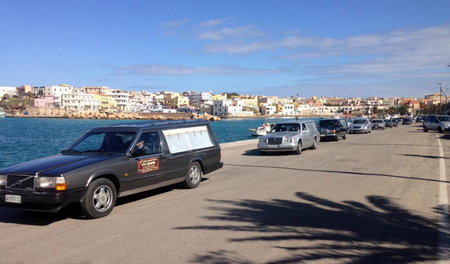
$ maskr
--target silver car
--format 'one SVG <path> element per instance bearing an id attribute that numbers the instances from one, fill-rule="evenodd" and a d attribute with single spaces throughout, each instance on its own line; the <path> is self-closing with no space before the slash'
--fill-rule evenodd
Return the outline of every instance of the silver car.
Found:
<path id="1" fill-rule="evenodd" d="M 369 119 L 365 118 L 356 118 L 358 119 L 354 119 L 352 124 L 349 128 L 349 133 L 371 133 L 372 128 L 372 124 Z"/>
<path id="2" fill-rule="evenodd" d="M 424 132 L 427 132 L 429 130 L 436 130 L 440 133 L 450 133 L 450 115 L 427 115 L 425 118 L 424 122 L 423 127 Z"/>
<path id="3" fill-rule="evenodd" d="M 383 119 L 373 119 L 372 122 L 372 129 L 380 129 L 384 130 L 385 128 L 385 123 Z"/>
<path id="4" fill-rule="evenodd" d="M 300 120 L 298 121 L 287 121 L 276 124 L 272 129 L 269 134 L 260 138 L 257 146 L 261 154 L 265 154 L 267 152 L 276 152 L 293 151 L 297 154 L 301 153 L 303 149 L 308 148 L 316 149 L 319 141 L 320 141 L 320 135 L 313 120 Z"/>

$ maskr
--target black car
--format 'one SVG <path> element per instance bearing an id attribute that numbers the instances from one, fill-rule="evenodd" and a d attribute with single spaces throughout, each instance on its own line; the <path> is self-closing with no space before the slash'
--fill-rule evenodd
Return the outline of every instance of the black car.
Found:
<path id="1" fill-rule="evenodd" d="M 86 218 L 96 218 L 106 216 L 111 212 L 116 202 L 116 198 L 176 183 L 182 183 L 188 188 L 195 188 L 200 184 L 202 175 L 222 167 L 220 147 L 211 129 L 208 121 L 164 121 L 160 122 L 144 122 L 91 129 L 67 149 L 56 155 L 22 163 L 0 170 L 0 205 L 22 209 L 44 211 L 56 211 L 71 203 L 79 203 Z"/>
<path id="2" fill-rule="evenodd" d="M 319 134 L 320 132 L 321 139 L 324 138 L 330 138 L 336 140 L 334 141 L 339 141 L 340 138 L 345 139 L 347 138 L 348 130 L 348 125 L 346 121 L 342 119 L 320 119 L 318 122 Z"/>
<path id="3" fill-rule="evenodd" d="M 402 125 L 411 125 L 412 123 L 412 119 L 410 118 L 403 118 Z"/>
<path id="4" fill-rule="evenodd" d="M 384 121 L 385 123 L 385 127 L 393 128 L 392 127 L 394 126 L 394 122 L 393 121 L 389 119 L 385 119 Z"/>

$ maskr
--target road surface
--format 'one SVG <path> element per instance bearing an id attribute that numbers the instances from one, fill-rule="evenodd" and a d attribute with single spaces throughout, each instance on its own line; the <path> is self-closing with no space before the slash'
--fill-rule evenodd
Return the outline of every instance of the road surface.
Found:
<path id="1" fill-rule="evenodd" d="M 414 124 L 363 135 L 350 135 L 346 140 L 321 142 L 316 150 L 306 150 L 300 155 L 279 154 L 260 156 L 256 150 L 256 140 L 223 144 L 222 154 L 223 168 L 208 175 L 197 189 L 187 190 L 175 186 L 119 199 L 117 206 L 109 216 L 94 220 L 85 220 L 68 210 L 55 214 L 31 213 L 1 208 L 0 213 L 0 263 L 165 263 L 428 263 L 445 261 L 449 243 L 447 194 L 450 166 L 450 137 L 431 132 L 425 133 Z"/>

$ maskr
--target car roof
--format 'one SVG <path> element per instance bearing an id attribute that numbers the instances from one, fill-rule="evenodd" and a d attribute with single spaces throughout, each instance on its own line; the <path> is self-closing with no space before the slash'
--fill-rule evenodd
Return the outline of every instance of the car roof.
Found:
<path id="1" fill-rule="evenodd" d="M 162 129 L 169 128 L 186 127 L 204 125 L 208 125 L 210 121 L 204 120 L 167 120 L 157 121 L 152 120 L 148 121 L 136 122 L 130 123 L 126 123 L 113 125 L 106 127 L 100 127 L 90 130 L 94 132 L 101 131 L 129 131 L 136 132 L 141 130 L 152 129 Z"/>

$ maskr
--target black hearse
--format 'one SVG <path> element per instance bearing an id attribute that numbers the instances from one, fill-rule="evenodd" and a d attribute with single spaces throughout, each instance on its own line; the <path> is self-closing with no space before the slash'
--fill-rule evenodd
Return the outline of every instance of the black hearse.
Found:
<path id="1" fill-rule="evenodd" d="M 188 188 L 195 188 L 200 184 L 202 175 L 213 171 L 222 167 L 220 147 L 207 120 L 189 120 L 187 121 L 159 121 L 117 125 L 92 129 L 59 154 L 19 164 L 0 170 L 0 205 L 22 209 L 44 211 L 56 211 L 71 203 L 79 203 L 84 214 L 89 218 L 97 218 L 106 216 L 111 212 L 116 202 L 115 198 L 181 182 Z"/>

